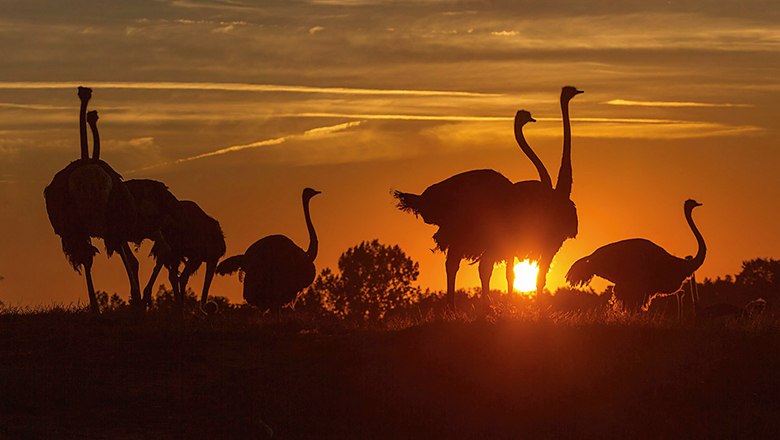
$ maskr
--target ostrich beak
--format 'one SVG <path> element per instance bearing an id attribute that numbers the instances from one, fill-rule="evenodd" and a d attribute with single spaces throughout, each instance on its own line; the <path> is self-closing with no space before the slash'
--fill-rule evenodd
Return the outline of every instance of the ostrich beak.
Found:
<path id="1" fill-rule="evenodd" d="M 702 206 L 702 203 L 696 202 L 694 202 L 694 206 L 697 207 Z"/>
<path id="2" fill-rule="evenodd" d="M 584 93 L 584 91 L 576 89 L 575 90 L 575 94 L 580 94 Z"/>
<path id="3" fill-rule="evenodd" d="M 536 119 L 532 118 L 534 117 L 529 117 L 529 122 L 536 122 Z"/>

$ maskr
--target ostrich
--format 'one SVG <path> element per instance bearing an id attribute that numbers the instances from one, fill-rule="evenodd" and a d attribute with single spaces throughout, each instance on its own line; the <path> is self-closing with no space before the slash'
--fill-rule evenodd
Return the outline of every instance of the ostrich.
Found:
<path id="1" fill-rule="evenodd" d="M 572 186 L 571 147 L 571 131 L 569 113 L 569 101 L 583 92 L 572 86 L 564 86 L 561 91 L 560 99 L 563 127 L 563 150 L 560 169 L 554 190 L 549 175 L 541 162 L 535 155 L 528 155 L 540 173 L 540 181 L 524 181 L 515 183 L 511 192 L 508 213 L 505 218 L 508 222 L 498 236 L 500 240 L 493 249 L 486 252 L 480 262 L 480 276 L 483 286 L 488 286 L 494 263 L 505 260 L 508 294 L 512 294 L 514 279 L 513 266 L 516 255 L 521 260 L 527 258 L 538 261 L 539 266 L 536 289 L 537 294 L 543 294 L 546 283 L 546 276 L 552 260 L 566 239 L 576 237 L 578 230 L 578 222 L 576 208 L 570 198 Z M 522 133 L 522 125 L 515 124 L 515 138 L 524 151 L 531 150 Z"/>
<path id="2" fill-rule="evenodd" d="M 703 264 L 706 253 L 706 246 L 703 238 L 692 218 L 692 210 L 702 204 L 690 199 L 684 202 L 685 217 L 698 243 L 698 250 L 695 256 L 690 259 L 675 257 L 651 241 L 639 238 L 620 241 L 603 246 L 591 254 L 575 262 L 566 275 L 567 281 L 574 286 L 587 285 L 594 276 L 599 276 L 613 282 L 615 295 L 629 308 L 639 310 L 654 293 L 667 294 L 677 292 L 683 283 L 688 278 Z"/>
<path id="3" fill-rule="evenodd" d="M 448 301 L 451 308 L 455 308 L 455 279 L 462 259 L 480 260 L 497 236 L 505 235 L 497 232 L 504 229 L 506 212 L 510 201 L 508 197 L 513 191 L 513 184 L 509 179 L 491 168 L 464 172 L 451 177 L 429 187 L 419 195 L 395 191 L 394 196 L 398 201 L 398 208 L 422 217 L 425 223 L 440 226 L 433 237 L 438 249 L 446 253 L 447 293 Z M 541 161 L 522 136 L 522 129 L 527 122 L 536 122 L 528 111 L 520 110 L 515 115 L 515 132 L 518 145 L 536 167 L 540 177 L 538 184 L 552 186 L 549 174 Z M 481 264 L 480 276 L 482 283 L 483 299 L 487 299 L 489 288 L 489 277 L 484 274 L 486 268 L 492 269 L 495 259 L 491 257 L 489 262 Z M 507 268 L 508 279 L 511 271 Z"/>
<path id="4" fill-rule="evenodd" d="M 243 254 L 230 257 L 222 261 L 217 267 L 216 272 L 222 276 L 238 271 L 244 274 L 244 297 L 247 302 L 263 310 L 270 309 L 280 312 L 281 307 L 293 301 L 299 292 L 311 284 L 315 277 L 316 271 L 314 263 L 318 250 L 318 242 L 315 230 L 311 220 L 309 208 L 310 199 L 321 192 L 310 188 L 305 188 L 302 193 L 302 201 L 305 219 L 309 234 L 309 246 L 305 252 L 286 236 L 280 235 L 267 236 L 253 243 Z"/>
<path id="5" fill-rule="evenodd" d="M 183 301 L 190 275 L 197 271 L 201 264 L 206 263 L 206 271 L 200 303 L 203 310 L 208 314 L 213 311 L 206 307 L 209 289 L 219 260 L 226 252 L 226 247 L 223 232 L 218 221 L 208 215 L 193 201 L 186 200 L 178 202 L 180 210 L 180 217 L 178 221 L 170 223 L 163 228 L 163 235 L 171 249 L 168 253 L 161 244 L 155 243 L 152 252 L 156 259 L 156 263 L 151 276 L 144 290 L 144 301 L 148 306 L 151 302 L 151 292 L 155 281 L 162 267 L 166 267 L 172 287 L 181 305 Z M 179 266 L 184 263 L 183 272 L 179 275 Z"/>
<path id="6" fill-rule="evenodd" d="M 92 94 L 91 88 L 78 87 L 78 95 L 81 101 L 79 123 L 81 158 L 72 162 L 56 174 L 44 191 L 44 196 L 48 217 L 56 235 L 61 237 L 63 252 L 74 269 L 79 273 L 84 270 L 91 310 L 95 313 L 100 313 L 91 273 L 94 256 L 100 251 L 91 244 L 91 237 L 102 238 L 109 256 L 116 252 L 120 254 L 130 281 L 130 302 L 140 305 L 140 289 L 138 281 L 138 263 L 126 243 L 126 237 L 135 221 L 136 213 L 134 201 L 124 184 L 121 176 L 105 162 L 99 159 L 99 137 L 94 137 L 98 146 L 94 158 L 90 159 L 86 132 L 87 106 Z M 90 112 L 90 123 L 95 124 L 98 118 L 96 112 Z"/>
<path id="7" fill-rule="evenodd" d="M 126 241 L 139 246 L 144 240 L 149 239 L 155 242 L 156 255 L 166 255 L 170 254 L 170 248 L 162 233 L 163 227 L 179 221 L 181 216 L 179 202 L 164 183 L 146 179 L 131 179 L 123 183 L 133 197 L 136 210 L 136 218 L 125 237 Z M 98 119 L 97 112 L 92 111 L 87 114 L 87 121 L 92 132 L 94 141 L 93 159 L 98 159 L 100 152 L 100 139 L 97 124 Z M 148 304 L 145 297 L 143 302 Z M 178 294 L 175 287 L 174 292 Z M 179 276 L 177 271 L 175 276 Z"/>

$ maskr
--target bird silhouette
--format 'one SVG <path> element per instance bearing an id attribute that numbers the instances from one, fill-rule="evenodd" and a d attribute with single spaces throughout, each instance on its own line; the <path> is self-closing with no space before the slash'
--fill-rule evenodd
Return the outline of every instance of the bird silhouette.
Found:
<path id="1" fill-rule="evenodd" d="M 702 204 L 690 199 L 683 204 L 685 217 L 698 243 L 698 250 L 695 256 L 690 259 L 675 257 L 651 241 L 639 238 L 625 240 L 605 245 L 589 255 L 575 262 L 566 275 L 567 281 L 574 286 L 586 286 L 595 275 L 615 283 L 614 295 L 630 309 L 639 310 L 649 299 L 655 293 L 668 294 L 677 292 L 683 283 L 687 279 L 703 264 L 706 254 L 706 245 L 702 236 L 692 218 L 692 210 Z"/>
<path id="2" fill-rule="evenodd" d="M 263 310 L 272 309 L 278 313 L 283 306 L 295 300 L 297 294 L 312 283 L 316 274 L 314 262 L 318 251 L 318 239 L 311 219 L 309 207 L 310 200 L 321 192 L 310 188 L 305 188 L 302 193 L 302 203 L 309 236 L 309 246 L 305 251 L 284 235 L 271 235 L 258 240 L 249 247 L 244 254 L 232 256 L 222 261 L 217 267 L 216 274 L 225 275 L 238 271 L 243 274 L 243 294 L 246 302 Z"/>
<path id="3" fill-rule="evenodd" d="M 447 296 L 450 307 L 455 308 L 455 280 L 462 259 L 480 261 L 489 248 L 496 254 L 495 248 L 506 238 L 506 215 L 511 203 L 517 203 L 517 198 L 511 199 L 510 195 L 515 193 L 512 181 L 493 169 L 482 169 L 463 172 L 430 186 L 419 195 L 394 190 L 394 196 L 398 201 L 398 208 L 422 217 L 425 223 L 440 226 L 433 237 L 438 249 L 446 254 L 445 268 L 447 275 Z M 536 167 L 540 177 L 539 185 L 551 185 L 549 174 L 541 161 L 522 136 L 522 127 L 529 122 L 535 121 L 529 112 L 522 110 L 515 115 L 515 132 L 518 145 Z M 489 266 L 491 273 L 495 258 L 491 256 L 481 266 L 480 275 L 484 300 L 489 290 L 489 277 L 483 271 Z"/>
<path id="4" fill-rule="evenodd" d="M 564 86 L 561 91 L 560 101 L 563 129 L 563 149 L 561 162 L 555 188 L 552 193 L 542 193 L 538 199 L 538 207 L 534 212 L 536 216 L 536 224 L 532 225 L 531 230 L 537 231 L 539 248 L 531 251 L 528 257 L 538 260 L 537 294 L 543 294 L 546 284 L 546 277 L 553 259 L 565 240 L 576 237 L 578 232 L 578 218 L 575 204 L 571 199 L 573 180 L 571 153 L 571 126 L 569 112 L 569 102 L 576 96 L 584 92 L 572 86 Z M 520 216 L 528 216 L 523 211 Z"/>
<path id="5" fill-rule="evenodd" d="M 147 305 L 151 303 L 151 292 L 156 279 L 163 266 L 167 269 L 172 288 L 179 301 L 183 302 L 189 278 L 205 262 L 206 272 L 200 301 L 201 307 L 207 314 L 213 312 L 215 303 L 208 303 L 208 293 L 219 259 L 226 253 L 226 246 L 223 232 L 218 221 L 206 214 L 197 203 L 188 200 L 178 201 L 180 211 L 178 220 L 165 225 L 162 230 L 169 249 L 156 242 L 152 249 L 156 262 L 150 278 L 144 290 L 144 301 Z M 184 263 L 184 270 L 179 274 L 179 267 Z"/>
<path id="6" fill-rule="evenodd" d="M 515 134 L 517 142 L 535 165 L 540 175 L 540 181 L 523 181 L 514 183 L 508 194 L 502 227 L 491 229 L 492 235 L 496 238 L 480 259 L 479 271 L 483 289 L 488 289 L 493 266 L 503 260 L 506 266 L 506 277 L 509 295 L 513 292 L 515 256 L 520 260 L 529 259 L 539 262 L 536 287 L 537 294 L 543 293 L 546 285 L 546 276 L 552 260 L 566 239 L 576 237 L 578 230 L 578 222 L 575 204 L 570 199 L 572 183 L 571 148 L 571 131 L 569 113 L 569 103 L 572 98 L 583 92 L 571 86 L 566 86 L 561 89 L 560 101 L 563 125 L 563 151 L 558 179 L 554 189 L 546 169 L 527 143 L 522 131 L 523 126 L 516 117 Z"/>
<path id="7" fill-rule="evenodd" d="M 92 312 L 100 313 L 91 273 L 94 256 L 100 251 L 91 244 L 91 238 L 102 238 L 109 257 L 115 252 L 120 254 L 130 281 L 130 301 L 135 305 L 140 306 L 140 289 L 138 279 L 138 263 L 127 245 L 127 237 L 134 224 L 136 217 L 135 205 L 132 196 L 124 184 L 122 177 L 105 162 L 99 159 L 99 149 L 95 153 L 95 158 L 90 159 L 86 130 L 87 106 L 92 94 L 91 88 L 78 87 L 78 95 L 81 102 L 79 118 L 79 127 L 81 150 L 81 158 L 72 162 L 56 174 L 44 191 L 44 196 L 48 217 L 56 235 L 60 236 L 63 252 L 76 272 L 84 271 Z M 90 114 L 91 124 L 97 124 L 97 112 Z M 99 147 L 99 139 L 96 135 L 95 140 Z"/>
<path id="8" fill-rule="evenodd" d="M 139 246 L 143 241 L 148 239 L 154 241 L 153 253 L 157 256 L 170 254 L 171 249 L 162 232 L 163 228 L 180 221 L 181 215 L 181 209 L 177 199 L 163 182 L 147 179 L 132 179 L 124 182 L 125 186 L 133 197 L 136 211 L 136 217 L 125 238 L 129 242 Z M 92 132 L 94 140 L 93 145 L 93 160 L 99 156 L 100 139 L 97 124 L 98 119 L 97 112 L 92 111 L 87 113 L 87 121 Z M 178 283 L 174 289 L 175 296 L 183 298 L 176 288 Z M 144 303 L 148 305 L 148 299 L 144 298 Z M 174 274 L 178 277 L 178 269 Z"/>

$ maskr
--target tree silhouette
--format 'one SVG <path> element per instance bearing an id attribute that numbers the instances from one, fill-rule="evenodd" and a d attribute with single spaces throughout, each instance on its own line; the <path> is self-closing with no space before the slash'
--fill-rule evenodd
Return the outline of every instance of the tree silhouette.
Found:
<path id="1" fill-rule="evenodd" d="M 383 318 L 388 311 L 395 308 L 407 306 L 419 301 L 421 294 L 420 287 L 412 285 L 419 275 L 419 264 L 406 255 L 397 245 L 391 246 L 382 244 L 376 239 L 370 242 L 365 241 L 345 251 L 338 260 L 339 275 L 327 268 L 321 272 L 313 286 L 302 299 L 307 308 L 314 302 L 320 302 L 325 309 L 343 318 L 349 317 L 365 320 L 375 320 Z"/>
<path id="2" fill-rule="evenodd" d="M 777 294 L 780 289 L 780 260 L 758 258 L 749 260 L 743 262 L 741 272 L 736 275 L 736 283 L 745 288 L 759 292 Z"/>

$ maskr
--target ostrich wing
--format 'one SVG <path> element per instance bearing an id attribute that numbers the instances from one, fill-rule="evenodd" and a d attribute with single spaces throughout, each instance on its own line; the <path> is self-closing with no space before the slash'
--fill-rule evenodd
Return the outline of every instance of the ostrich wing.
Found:
<path id="1" fill-rule="evenodd" d="M 404 193 L 395 193 L 399 201 L 399 208 L 421 215 L 426 223 L 441 226 L 453 221 L 458 221 L 464 218 L 472 218 L 486 206 L 493 205 L 496 198 L 501 196 L 513 184 L 505 176 L 493 170 L 485 169 L 481 170 L 473 170 L 458 174 L 428 187 L 421 195 L 406 203 L 399 195 Z"/>

